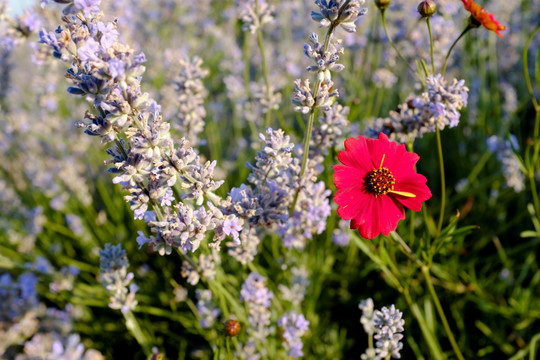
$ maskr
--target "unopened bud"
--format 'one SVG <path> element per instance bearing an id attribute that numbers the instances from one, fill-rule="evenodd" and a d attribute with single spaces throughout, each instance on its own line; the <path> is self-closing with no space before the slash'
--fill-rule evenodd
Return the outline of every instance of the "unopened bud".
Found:
<path id="1" fill-rule="evenodd" d="M 237 320 L 229 320 L 224 323 L 224 328 L 225 336 L 234 337 L 238 335 L 241 329 L 241 325 L 240 324 Z"/>
<path id="2" fill-rule="evenodd" d="M 431 0 L 424 0 L 419 4 L 417 9 L 422 18 L 428 18 L 432 16 L 436 11 L 436 3 Z"/>
<path id="3" fill-rule="evenodd" d="M 391 0 L 375 0 L 375 3 L 379 10 L 385 10 L 390 4 Z"/>

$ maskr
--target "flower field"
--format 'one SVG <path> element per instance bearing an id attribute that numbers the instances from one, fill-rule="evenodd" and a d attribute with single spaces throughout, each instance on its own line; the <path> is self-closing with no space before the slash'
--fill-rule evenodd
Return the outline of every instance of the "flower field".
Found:
<path id="1" fill-rule="evenodd" d="M 540 99 L 540 3 L 533 1 L 478 0 L 196 0 L 42 0 L 16 15 L 6 0 L 0 2 L 0 359 L 32 360 L 171 359 L 372 359 L 536 359 L 540 352 Z"/>

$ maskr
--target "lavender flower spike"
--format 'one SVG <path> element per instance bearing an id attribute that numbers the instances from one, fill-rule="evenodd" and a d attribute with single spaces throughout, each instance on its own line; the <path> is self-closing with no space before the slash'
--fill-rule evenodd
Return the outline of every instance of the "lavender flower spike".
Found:
<path id="1" fill-rule="evenodd" d="M 376 352 L 379 358 L 383 359 L 390 355 L 394 358 L 401 358 L 400 351 L 403 347 L 403 343 L 400 341 L 404 336 L 400 333 L 404 331 L 403 327 L 405 322 L 402 318 L 403 313 L 396 309 L 394 305 L 391 305 L 390 308 L 383 307 L 380 311 L 378 310 L 374 311 L 373 323 L 376 330 L 376 333 L 374 337 L 377 340 L 376 345 Z"/>
<path id="2" fill-rule="evenodd" d="M 264 343 L 267 336 L 271 334 L 273 330 L 270 326 L 270 318 L 271 314 L 269 308 L 274 295 L 272 291 L 268 290 L 265 285 L 266 278 L 257 273 L 250 273 L 248 277 L 243 284 L 241 289 L 240 296 L 242 300 L 246 302 L 249 313 L 248 319 L 250 326 L 247 331 L 251 338 Z"/>
<path id="3" fill-rule="evenodd" d="M 365 2 L 365 0 L 316 0 L 315 4 L 319 6 L 319 12 L 312 11 L 311 16 L 314 21 L 319 21 L 321 26 L 328 27 L 333 23 L 338 24 L 347 32 L 355 32 L 356 28 L 355 21 L 361 16 L 365 15 L 367 12 L 367 8 L 360 8 Z"/>
<path id="4" fill-rule="evenodd" d="M 298 358 L 304 355 L 302 350 L 303 344 L 301 338 L 309 328 L 309 323 L 302 314 L 298 314 L 294 312 L 291 312 L 284 315 L 279 319 L 278 324 L 283 329 L 283 337 L 285 341 L 283 343 L 284 347 L 288 350 L 288 355 L 294 358 Z"/>
<path id="5" fill-rule="evenodd" d="M 125 250 L 122 249 L 121 244 L 114 245 L 106 244 L 104 249 L 99 251 L 100 255 L 100 267 L 102 280 L 101 281 L 103 285 L 111 294 L 109 306 L 113 309 L 120 309 L 123 313 L 127 313 L 135 308 L 138 302 L 135 299 L 135 295 L 138 290 L 138 286 L 131 282 L 135 276 L 132 272 L 128 273 L 127 269 L 129 265 Z"/>
<path id="6" fill-rule="evenodd" d="M 115 22 L 102 23 L 98 0 L 61 1 L 67 4 L 64 13 L 80 12 L 75 16 L 64 16 L 65 25 L 54 32 L 40 31 L 41 42 L 52 48 L 53 56 L 70 64 L 66 75 L 74 84 L 67 89 L 71 94 L 83 96 L 92 103 L 95 113 L 86 112 L 85 121 L 77 123 L 89 135 L 100 137 L 102 142 L 110 145 L 107 151 L 111 158 L 105 162 L 111 166 L 109 171 L 116 174 L 113 183 L 119 183 L 130 193 L 125 198 L 133 211 L 135 219 L 143 219 L 149 224 L 151 237 L 138 236 L 139 245 L 147 244 L 160 254 L 169 254 L 174 247 L 184 252 L 196 251 L 208 232 L 214 232 L 213 242 L 209 245 L 218 248 L 220 243 L 227 235 L 222 231 L 225 218 L 218 207 L 223 200 L 213 193 L 224 182 L 214 180 L 215 162 L 209 161 L 202 163 L 198 155 L 184 138 L 177 145 L 172 140 L 169 123 L 165 122 L 160 113 L 160 106 L 140 88 L 141 77 L 145 70 L 143 65 L 146 59 L 143 53 L 135 54 L 135 50 L 120 41 Z M 199 101 L 189 111 L 202 115 Z"/>

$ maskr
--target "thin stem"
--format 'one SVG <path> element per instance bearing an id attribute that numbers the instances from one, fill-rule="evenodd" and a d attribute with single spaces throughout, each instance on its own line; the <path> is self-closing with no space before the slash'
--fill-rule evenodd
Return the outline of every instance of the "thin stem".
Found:
<path id="1" fill-rule="evenodd" d="M 415 223 L 415 216 L 416 212 L 413 211 L 411 214 L 410 219 L 409 239 L 409 243 L 410 243 L 412 247 L 414 245 L 415 235 L 414 229 Z M 413 143 L 414 142 L 410 141 L 407 143 L 408 151 L 412 153 L 413 151 Z M 414 168 L 416 171 L 416 165 L 415 163 Z"/>
<path id="2" fill-rule="evenodd" d="M 540 125 L 540 106 L 539 108 L 534 110 L 536 110 L 535 122 L 533 136 L 534 136 L 534 140 L 535 142 L 538 141 Z"/>
<path id="3" fill-rule="evenodd" d="M 396 52 L 401 60 L 406 64 L 410 71 L 414 74 L 416 73 L 415 71 L 409 63 L 402 55 L 393 41 L 388 31 L 386 23 L 385 14 L 385 9 L 380 11 L 381 15 L 381 16 L 383 28 L 389 42 L 392 47 Z"/>
<path id="4" fill-rule="evenodd" d="M 440 131 L 438 127 L 436 127 L 436 134 L 437 146 L 439 162 L 441 182 L 441 203 L 439 219 L 436 234 L 437 236 L 441 230 L 444 217 L 445 207 L 446 196 L 445 177 L 444 164 L 442 147 L 441 140 Z"/>
<path id="5" fill-rule="evenodd" d="M 270 84 L 268 76 L 268 72 L 265 53 L 264 42 L 262 31 L 260 26 L 257 26 L 257 37 L 258 45 L 261 57 L 261 67 L 265 84 L 266 89 L 265 93 L 266 95 L 267 101 L 270 101 L 270 95 L 271 97 L 270 88 Z M 265 120 L 265 128 L 269 126 L 271 109 L 268 109 Z M 260 15 L 259 5 L 259 1 L 257 0 L 255 3 L 255 11 L 258 19 Z"/>
<path id="6" fill-rule="evenodd" d="M 536 216 L 540 219 L 540 203 L 536 186 L 535 176 L 533 171 L 529 171 L 529 172 L 528 176 L 530 181 L 531 191 L 532 194 L 534 207 L 536 212 Z"/>
<path id="7" fill-rule="evenodd" d="M 422 271 L 431 296 L 435 304 L 438 313 L 441 319 L 446 333 L 453 349 L 456 355 L 459 360 L 465 360 L 462 354 L 451 330 L 447 320 L 432 282 L 431 277 L 428 266 L 423 266 Z"/>
<path id="8" fill-rule="evenodd" d="M 535 166 L 539 170 L 537 165 L 538 153 L 538 146 L 540 127 L 540 105 L 536 99 L 530 77 L 528 65 L 528 53 L 531 41 L 536 34 L 540 29 L 540 25 L 538 25 L 528 38 L 523 51 L 523 66 L 527 89 L 529 93 L 536 113 L 535 116 L 535 122 L 533 136 L 533 143 L 534 141 L 532 161 L 527 167 L 530 167 L 527 170 L 531 188 L 531 193 L 533 198 L 533 202 L 537 218 L 540 220 L 540 203 L 536 186 L 535 175 Z"/>
<path id="9" fill-rule="evenodd" d="M 300 180 L 304 176 L 306 169 L 309 156 L 309 152 L 310 142 L 312 134 L 313 125 L 315 117 L 316 102 L 311 109 L 309 115 L 305 138 L 304 139 L 304 147 L 303 154 L 299 176 Z M 323 54 L 327 52 L 330 40 L 333 32 L 337 24 L 332 23 L 329 27 L 325 37 L 324 45 L 323 50 Z M 290 209 L 289 210 L 290 215 L 292 216 L 299 196 L 300 188 L 298 188 L 295 194 L 295 196 Z M 317 80 L 313 93 L 313 97 L 316 101 L 318 95 L 321 84 L 321 80 Z"/>
<path id="10" fill-rule="evenodd" d="M 244 92 L 247 99 L 249 96 L 250 68 L 249 51 L 249 39 L 248 34 L 247 32 L 243 32 L 243 42 L 242 53 L 244 65 L 243 73 L 244 87 Z"/>
<path id="11" fill-rule="evenodd" d="M 391 237 L 388 237 L 389 240 L 396 240 L 401 246 L 400 250 L 401 249 L 402 253 L 406 255 L 410 260 L 416 263 L 420 268 L 424 265 L 412 251 L 409 246 L 405 243 L 401 237 L 394 230 Z"/>
<path id="12" fill-rule="evenodd" d="M 137 319 L 131 310 L 130 312 L 124 314 L 125 323 L 128 330 L 133 336 L 142 348 L 145 354 L 149 357 L 152 353 L 151 349 L 150 344 L 148 344 L 147 338 L 143 332 L 139 324 Z"/>
<path id="13" fill-rule="evenodd" d="M 250 79 L 250 70 L 249 47 L 249 40 L 248 33 L 244 31 L 243 42 L 243 50 L 242 48 L 243 53 L 244 71 L 243 75 L 244 79 L 244 88 L 245 98 L 248 106 L 252 105 L 249 103 L 250 95 L 249 87 Z M 257 138 L 257 130 L 254 123 L 251 121 L 247 120 L 253 137 L 254 139 Z"/>
<path id="14" fill-rule="evenodd" d="M 432 329 L 427 323 L 422 314 L 418 306 L 412 299 L 409 292 L 408 288 L 404 288 L 403 294 L 410 308 L 413 315 L 417 321 L 424 336 L 432 355 L 434 359 L 441 360 L 446 359 L 442 351 L 439 347 L 440 345 L 437 341 Z"/>
<path id="15" fill-rule="evenodd" d="M 444 76 L 447 66 L 448 61 L 451 53 L 453 49 L 458 42 L 467 32 L 473 28 L 470 24 L 469 24 L 458 37 L 453 43 L 450 48 L 446 56 L 441 74 Z"/>
<path id="16" fill-rule="evenodd" d="M 434 48 L 432 32 L 430 24 L 430 19 L 428 16 L 426 19 L 426 22 L 428 29 L 430 41 L 430 51 L 432 70 L 432 75 L 435 75 L 435 71 L 434 54 Z"/>
<path id="17" fill-rule="evenodd" d="M 226 340 L 226 344 L 227 354 L 228 360 L 232 360 L 231 352 L 230 347 L 230 338 L 228 337 L 226 337 L 225 342 Z"/>
<path id="18" fill-rule="evenodd" d="M 528 66 L 528 53 L 531 41 L 535 35 L 540 29 L 540 25 L 538 25 L 527 40 L 523 52 L 523 60 L 524 74 L 528 91 L 531 97 L 534 107 L 537 112 L 540 111 L 540 105 L 535 97 L 530 77 Z M 538 136 L 538 132 L 536 132 L 537 128 L 535 126 L 535 140 Z"/>

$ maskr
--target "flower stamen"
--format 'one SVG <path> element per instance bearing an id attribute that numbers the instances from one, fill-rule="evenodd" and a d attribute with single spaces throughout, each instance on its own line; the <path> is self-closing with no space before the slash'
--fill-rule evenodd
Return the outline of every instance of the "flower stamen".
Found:
<path id="1" fill-rule="evenodd" d="M 367 174 L 365 178 L 365 186 L 367 191 L 377 196 L 384 195 L 391 191 L 393 191 L 395 183 L 395 179 L 394 177 L 388 168 L 382 167 L 382 161 L 381 163 L 381 167 L 377 169 L 374 169 Z"/>

